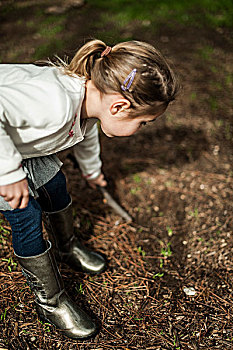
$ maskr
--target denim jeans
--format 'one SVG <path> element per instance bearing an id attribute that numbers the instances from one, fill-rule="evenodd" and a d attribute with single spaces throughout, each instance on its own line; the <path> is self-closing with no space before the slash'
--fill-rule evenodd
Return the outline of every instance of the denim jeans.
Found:
<path id="1" fill-rule="evenodd" d="M 61 210 L 68 206 L 71 200 L 66 187 L 66 180 L 64 175 L 61 170 L 50 180 L 50 181 L 38 189 L 37 190 L 39 197 L 35 200 L 31 195 L 29 198 L 29 202 L 27 208 L 20 209 L 1 211 L 10 224 L 12 229 L 12 241 L 14 250 L 16 254 L 22 257 L 28 257 L 38 255 L 42 253 L 46 250 L 45 241 L 43 240 L 42 227 L 42 211 L 49 212 L 53 212 Z"/>

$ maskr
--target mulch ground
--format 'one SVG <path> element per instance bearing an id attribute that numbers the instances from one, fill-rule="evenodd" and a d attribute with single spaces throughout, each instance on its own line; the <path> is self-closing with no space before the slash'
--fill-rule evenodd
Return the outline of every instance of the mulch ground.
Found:
<path id="1" fill-rule="evenodd" d="M 108 269 L 100 275 L 91 277 L 71 270 L 65 265 L 61 265 L 61 272 L 68 292 L 77 303 L 90 312 L 100 327 L 100 333 L 93 339 L 82 341 L 74 341 L 66 338 L 52 326 L 39 321 L 33 306 L 33 297 L 21 273 L 12 249 L 10 227 L 2 216 L 1 227 L 0 293 L 1 305 L 0 349 L 59 349 L 122 350 L 133 349 L 170 350 L 233 349 L 233 247 L 232 228 L 233 224 L 232 205 L 233 189 L 232 174 L 232 82 L 228 79 L 231 75 L 232 43 L 228 32 L 195 28 L 177 29 L 167 29 L 153 37 L 135 28 L 135 38 L 147 40 L 156 45 L 172 59 L 179 75 L 183 88 L 178 99 L 158 122 L 146 127 L 130 138 L 109 139 L 101 134 L 103 169 L 109 182 L 109 191 L 134 219 L 132 223 L 125 223 L 104 203 L 100 193 L 87 187 L 78 170 L 67 156 L 69 151 L 61 154 L 70 192 L 73 198 L 75 223 L 81 238 L 91 248 L 104 254 L 108 261 Z M 203 55 L 203 47 L 213 47 L 210 56 Z"/>

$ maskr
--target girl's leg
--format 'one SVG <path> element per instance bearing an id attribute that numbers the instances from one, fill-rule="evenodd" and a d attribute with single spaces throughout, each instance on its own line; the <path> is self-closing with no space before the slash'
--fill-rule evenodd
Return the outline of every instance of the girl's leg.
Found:
<path id="1" fill-rule="evenodd" d="M 39 197 L 37 200 L 41 207 L 44 212 L 54 212 L 59 211 L 67 207 L 71 201 L 70 195 L 67 191 L 66 183 L 66 179 L 62 171 L 60 170 L 53 178 L 44 185 L 38 189 L 37 190 Z"/>
<path id="2" fill-rule="evenodd" d="M 66 180 L 64 175 L 60 170 L 53 179 L 37 190 L 39 195 L 38 201 L 40 204 L 42 209 L 45 213 L 45 225 L 49 238 L 52 243 L 53 248 L 56 258 L 61 261 L 66 263 L 75 270 L 79 270 L 93 274 L 100 273 L 105 269 L 106 265 L 105 259 L 99 254 L 89 250 L 81 244 L 75 234 L 73 224 L 72 202 L 66 187 Z"/>
<path id="3" fill-rule="evenodd" d="M 45 243 L 43 239 L 42 228 L 42 212 L 40 206 L 33 197 L 30 196 L 28 206 L 23 209 L 19 209 L 3 211 L 2 212 L 5 217 L 9 222 L 11 226 L 12 230 L 12 241 L 14 250 L 17 255 L 24 257 L 34 256 L 42 253 L 46 250 Z"/>
<path id="4" fill-rule="evenodd" d="M 35 299 L 36 309 L 39 316 L 43 321 L 48 322 L 54 325 L 63 332 L 62 334 L 75 339 L 83 339 L 91 336 L 96 333 L 97 327 L 89 315 L 77 306 L 67 294 L 65 290 L 62 278 L 51 250 L 51 243 L 48 241 L 48 248 L 41 254 L 36 256 L 28 257 L 17 256 L 19 262 L 23 273 L 26 278 L 28 283 L 36 298 Z"/>

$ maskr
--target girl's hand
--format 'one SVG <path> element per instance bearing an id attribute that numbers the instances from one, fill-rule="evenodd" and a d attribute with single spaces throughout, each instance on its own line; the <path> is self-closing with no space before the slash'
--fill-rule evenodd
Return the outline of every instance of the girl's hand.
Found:
<path id="1" fill-rule="evenodd" d="M 9 204 L 13 209 L 19 208 L 20 209 L 27 207 L 29 199 L 28 183 L 26 179 L 7 185 L 4 185 L 0 186 L 0 196 L 2 196 Z"/>
<path id="2" fill-rule="evenodd" d="M 94 189 L 96 189 L 96 187 L 97 185 L 103 187 L 107 186 L 107 181 L 105 179 L 103 174 L 101 173 L 98 177 L 92 180 L 87 180 L 89 185 Z"/>

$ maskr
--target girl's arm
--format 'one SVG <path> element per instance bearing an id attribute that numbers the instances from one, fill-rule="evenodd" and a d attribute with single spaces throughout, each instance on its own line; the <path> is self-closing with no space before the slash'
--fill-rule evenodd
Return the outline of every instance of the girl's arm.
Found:
<path id="1" fill-rule="evenodd" d="M 7 133 L 5 129 L 5 125 L 3 121 L 3 112 L 1 115 L 1 104 L 0 106 L 0 186 L 11 184 L 23 180 L 26 176 L 21 166 L 22 157 L 15 146 L 11 138 Z"/>
<path id="2" fill-rule="evenodd" d="M 102 181 L 101 172 L 102 163 L 100 157 L 100 148 L 98 130 L 96 123 L 92 128 L 86 132 L 84 140 L 74 146 L 73 151 L 74 151 L 74 155 L 78 163 L 83 175 L 89 183 L 95 180 L 99 181 L 98 180 Z M 98 184 L 100 183 L 95 183 Z"/>
<path id="3" fill-rule="evenodd" d="M 26 207 L 28 203 L 28 186 L 26 178 L 26 175 L 21 167 L 22 158 L 20 154 L 16 148 L 12 140 L 5 130 L 5 126 L 4 109 L 0 104 L 0 194 L 10 205 L 13 209 Z"/>

